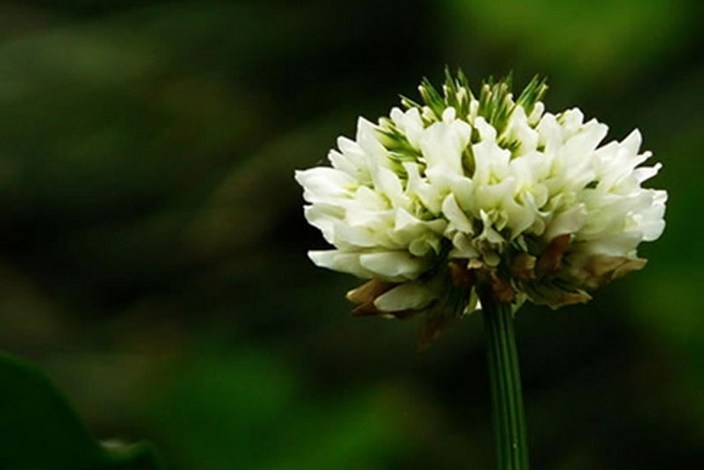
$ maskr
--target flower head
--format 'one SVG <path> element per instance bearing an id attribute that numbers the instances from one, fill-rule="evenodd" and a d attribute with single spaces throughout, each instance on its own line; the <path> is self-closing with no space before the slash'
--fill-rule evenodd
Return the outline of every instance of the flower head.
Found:
<path id="1" fill-rule="evenodd" d="M 359 305 L 354 312 L 402 317 L 419 312 L 428 313 L 428 321 L 437 325 L 475 309 L 477 290 L 486 289 L 499 300 L 519 306 L 526 300 L 555 307 L 589 300 L 588 292 L 646 264 L 635 252 L 640 242 L 658 239 L 664 228 L 666 191 L 642 188 L 640 184 L 656 174 L 661 166 L 639 167 L 652 154 L 640 151 L 641 136 L 637 129 L 620 142 L 603 143 L 609 128 L 595 119 L 587 120 L 577 107 L 557 114 L 547 113 L 541 100 L 547 88 L 543 81 L 534 78 L 517 98 L 512 95 L 509 80 L 484 82 L 478 95 L 474 95 L 461 71 L 455 78 L 448 72 L 441 92 L 425 79 L 419 87 L 421 103 L 403 97 L 401 105 L 375 123 L 359 118 L 355 140 L 339 137 L 337 148 L 329 153 L 330 167 L 318 167 L 295 173 L 304 190 L 306 220 L 319 229 L 334 249 L 308 253 L 315 264 L 371 280 L 347 296 Z M 431 337 L 441 328 L 429 327 Z"/>

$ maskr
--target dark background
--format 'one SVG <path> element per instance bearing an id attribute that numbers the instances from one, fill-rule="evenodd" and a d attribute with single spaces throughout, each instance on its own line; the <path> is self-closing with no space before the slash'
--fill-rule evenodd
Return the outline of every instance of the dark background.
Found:
<path id="1" fill-rule="evenodd" d="M 154 441 L 174 469 L 492 469 L 493 447 L 481 317 L 465 318 L 426 354 L 415 353 L 417 323 L 350 318 L 344 292 L 359 282 L 351 277 L 315 268 L 306 258 L 306 250 L 323 246 L 320 235 L 303 221 L 301 191 L 293 180 L 293 170 L 320 164 L 340 133 L 352 137 L 359 114 L 373 120 L 398 104 L 398 93 L 414 97 L 422 75 L 438 81 L 445 65 L 462 67 L 473 82 L 514 71 L 518 87 L 537 72 L 549 77 L 548 110 L 555 112 L 574 106 L 610 125 L 609 139 L 621 139 L 636 126 L 664 169 L 651 185 L 669 190 L 668 227 L 660 241 L 640 247 L 650 266 L 603 289 L 590 304 L 558 310 L 523 308 L 517 320 L 533 465 L 537 469 L 704 468 L 704 316 L 699 309 L 702 281 L 702 191 L 704 108 L 704 10 L 696 0 L 637 0 L 580 2 L 464 0 L 388 2 L 377 1 L 289 3 L 252 1 L 29 1 L 0 2 L 0 347 L 40 364 L 63 389 L 97 437 Z"/>

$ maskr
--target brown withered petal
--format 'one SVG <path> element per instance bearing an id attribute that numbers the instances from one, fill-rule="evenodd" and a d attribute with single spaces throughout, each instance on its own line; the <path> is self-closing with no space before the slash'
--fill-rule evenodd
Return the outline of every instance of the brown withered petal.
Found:
<path id="1" fill-rule="evenodd" d="M 375 306 L 373 301 L 365 302 L 360 304 L 351 311 L 352 315 L 357 317 L 366 316 L 370 316 L 385 315 L 385 313 L 378 310 Z"/>
<path id="2" fill-rule="evenodd" d="M 641 258 L 635 258 L 637 259 L 632 259 L 625 262 L 615 269 L 613 274 L 612 279 L 616 279 L 622 277 L 631 272 L 639 270 L 643 268 L 647 263 L 647 259 Z"/>
<path id="3" fill-rule="evenodd" d="M 531 294 L 531 300 L 538 305 L 546 305 L 553 309 L 557 309 L 567 305 L 577 304 L 578 303 L 585 303 L 591 299 L 591 296 L 587 293 L 583 291 L 566 291 L 556 287 L 540 286 L 540 288 L 534 290 Z"/>
<path id="4" fill-rule="evenodd" d="M 353 316 L 366 316 L 379 315 L 383 313 L 378 310 L 374 304 L 375 299 L 397 285 L 397 283 L 377 280 L 371 280 L 350 291 L 346 294 L 346 298 L 350 301 L 359 305 L 351 311 Z"/>
<path id="5" fill-rule="evenodd" d="M 351 290 L 346 295 L 346 299 L 354 303 L 362 303 L 371 300 L 373 300 L 380 295 L 386 292 L 398 284 L 396 283 L 377 280 L 371 280 Z"/>
<path id="6" fill-rule="evenodd" d="M 424 318 L 419 332 L 418 343 L 417 347 L 419 352 L 423 352 L 428 350 L 434 341 L 441 337 L 453 320 L 453 317 L 441 311 L 430 311 Z"/>
<path id="7" fill-rule="evenodd" d="M 571 239 L 571 234 L 563 234 L 552 239 L 546 248 L 536 261 L 535 272 L 539 278 L 556 273 L 560 269 L 563 257 L 569 246 Z"/>
<path id="8" fill-rule="evenodd" d="M 577 273 L 575 277 L 582 283 L 590 289 L 596 289 L 601 287 L 612 280 L 622 276 L 630 272 L 641 269 L 645 266 L 647 260 L 640 258 L 634 258 L 603 256 L 596 255 L 589 258 L 588 263 L 583 266 Z"/>
<path id="9" fill-rule="evenodd" d="M 534 280 L 536 276 L 535 270 L 537 258 L 527 253 L 519 253 L 513 260 L 511 266 L 511 273 L 517 280 L 526 281 Z"/>
<path id="10" fill-rule="evenodd" d="M 496 299 L 501 302 L 506 303 L 512 302 L 515 298 L 515 291 L 508 282 L 500 278 L 495 272 L 491 272 L 490 277 L 490 285 Z"/>
<path id="11" fill-rule="evenodd" d="M 489 266 L 477 259 L 473 259 L 469 261 L 467 271 L 474 276 L 475 282 L 482 283 L 488 283 L 491 288 L 496 299 L 497 299 L 501 302 L 512 302 L 515 298 L 516 293 L 509 282 L 499 277 L 496 272 L 496 269 Z"/>
<path id="12" fill-rule="evenodd" d="M 455 287 L 470 288 L 476 283 L 476 273 L 472 270 L 468 269 L 466 265 L 460 262 L 452 261 L 448 263 L 453 284 Z"/>

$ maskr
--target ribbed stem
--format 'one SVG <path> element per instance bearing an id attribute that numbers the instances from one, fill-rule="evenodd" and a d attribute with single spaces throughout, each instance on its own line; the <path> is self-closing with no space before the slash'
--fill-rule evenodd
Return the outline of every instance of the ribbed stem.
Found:
<path id="1" fill-rule="evenodd" d="M 518 356 L 515 341 L 513 320 L 510 305 L 496 301 L 491 293 L 487 292 L 480 299 L 482 306 L 487 344 L 487 351 L 492 399 L 492 415 L 495 434 L 498 470 L 527 470 L 529 466 L 526 425 L 524 415 Z"/>

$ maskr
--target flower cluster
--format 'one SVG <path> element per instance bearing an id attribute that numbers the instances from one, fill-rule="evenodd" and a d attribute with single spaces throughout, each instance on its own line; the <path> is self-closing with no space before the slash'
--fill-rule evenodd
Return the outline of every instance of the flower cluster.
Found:
<path id="1" fill-rule="evenodd" d="M 421 311 L 445 317 L 471 312 L 476 306 L 477 292 L 486 289 L 499 301 L 512 303 L 516 307 L 526 300 L 555 307 L 588 300 L 588 292 L 646 263 L 635 254 L 639 242 L 658 239 L 664 228 L 666 191 L 642 188 L 640 184 L 656 174 L 661 165 L 639 167 L 651 154 L 640 151 L 641 137 L 637 129 L 620 142 L 602 143 L 609 128 L 594 119 L 586 121 L 577 107 L 558 114 L 547 113 L 541 100 L 547 88 L 543 82 L 535 78 L 515 100 L 510 89 L 510 80 L 484 82 L 478 96 L 472 93 L 462 72 L 455 77 L 448 73 L 440 92 L 425 79 L 420 86 L 421 103 L 403 97 L 402 108 L 394 108 L 375 124 L 360 117 L 355 140 L 339 137 L 337 150 L 329 152 L 330 167 L 319 167 L 296 172 L 296 179 L 304 188 L 306 218 L 335 249 L 308 253 L 315 264 L 372 280 L 347 295 L 358 304 L 356 314 L 379 314 L 401 317 Z"/>

